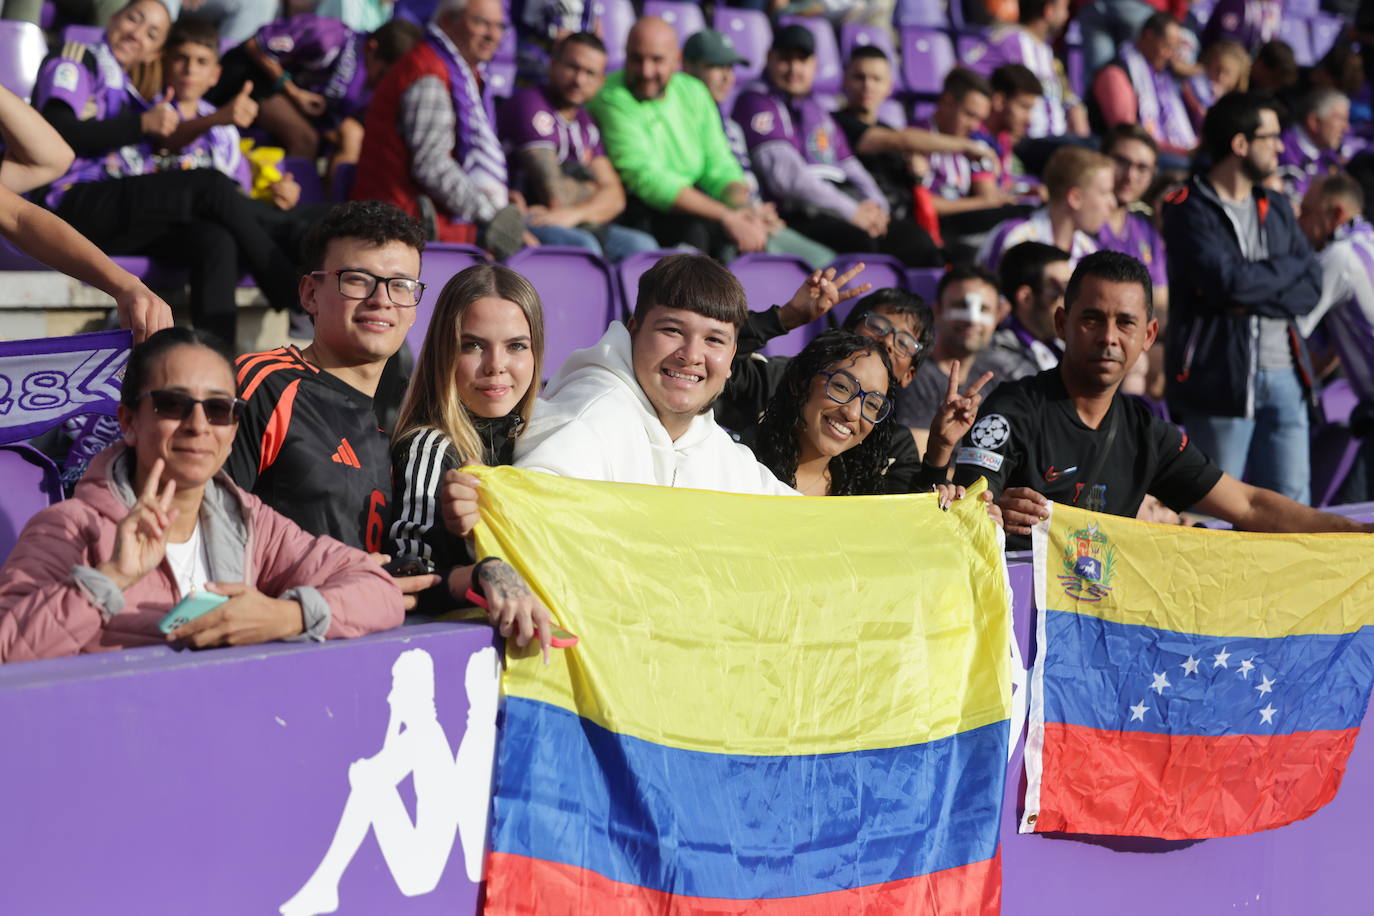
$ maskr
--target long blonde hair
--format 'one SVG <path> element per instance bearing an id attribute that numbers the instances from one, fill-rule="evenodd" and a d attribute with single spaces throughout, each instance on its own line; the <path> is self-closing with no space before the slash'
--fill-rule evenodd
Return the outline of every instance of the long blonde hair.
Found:
<path id="1" fill-rule="evenodd" d="M 474 265 L 453 276 L 439 294 L 397 421 L 392 441 L 399 442 L 423 429 L 436 429 L 450 439 L 463 463 L 483 460 L 483 446 L 472 420 L 459 395 L 453 371 L 460 354 L 463 315 L 475 300 L 491 297 L 512 301 L 521 309 L 529 325 L 534 364 L 530 387 L 514 410 L 526 424 L 530 420 L 542 375 L 544 332 L 541 299 L 532 284 L 520 274 L 502 265 Z"/>

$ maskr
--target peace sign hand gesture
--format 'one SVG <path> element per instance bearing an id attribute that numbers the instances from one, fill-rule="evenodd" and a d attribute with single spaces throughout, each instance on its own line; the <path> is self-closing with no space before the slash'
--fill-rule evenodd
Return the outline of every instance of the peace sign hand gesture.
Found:
<path id="1" fill-rule="evenodd" d="M 961 393 L 957 387 L 960 374 L 960 364 L 957 360 L 952 363 L 946 394 L 932 421 L 927 459 L 927 463 L 936 466 L 947 464 L 955 448 L 975 422 L 982 399 L 980 391 L 994 376 L 993 371 L 986 372 Z"/>
<path id="2" fill-rule="evenodd" d="M 161 486 L 161 474 L 164 468 L 164 460 L 158 459 L 150 471 L 140 496 L 128 514 L 117 524 L 115 541 L 110 558 L 95 568 L 123 590 L 138 582 L 161 562 L 165 555 L 167 530 L 180 512 L 172 506 L 176 483 L 170 479 Z"/>
<path id="3" fill-rule="evenodd" d="M 780 308 L 779 318 L 786 329 L 791 330 L 809 323 L 823 316 L 837 305 L 869 291 L 872 287 L 872 283 L 864 283 L 846 291 L 841 289 L 865 269 L 864 263 L 859 263 L 837 277 L 835 267 L 815 271 L 802 284 L 787 303 Z"/>

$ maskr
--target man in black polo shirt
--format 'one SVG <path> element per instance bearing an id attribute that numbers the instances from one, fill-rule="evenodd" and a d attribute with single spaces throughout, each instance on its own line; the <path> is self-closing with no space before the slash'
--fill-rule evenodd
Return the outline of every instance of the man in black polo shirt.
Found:
<path id="1" fill-rule="evenodd" d="M 1057 335 L 1066 343 L 1063 358 L 1056 368 L 999 386 L 986 402 L 956 457 L 956 481 L 965 485 L 985 476 L 998 499 L 1009 535 L 1028 535 L 1032 524 L 1048 516 L 1047 499 L 1121 516 L 1135 516 L 1147 492 L 1177 511 L 1192 507 L 1250 531 L 1374 531 L 1344 517 L 1317 511 L 1276 493 L 1246 484 L 1222 472 L 1176 427 L 1151 415 L 1142 401 L 1117 394 L 1122 380 L 1141 352 L 1153 344 L 1158 331 L 1148 270 L 1136 258 L 1102 250 L 1082 259 L 1069 281 L 1064 308 L 1055 315 Z"/>
<path id="2" fill-rule="evenodd" d="M 236 483 L 314 535 L 326 535 L 376 555 L 390 524 L 391 467 L 388 437 L 380 428 L 373 401 L 387 361 L 400 349 L 415 318 L 424 230 L 420 223 L 389 204 L 359 200 L 334 207 L 309 231 L 301 247 L 308 271 L 299 284 L 300 302 L 315 324 L 314 341 L 302 351 L 293 346 L 243 355 L 236 362 L 236 381 L 247 406 L 225 468 Z M 414 607 L 414 594 L 437 583 L 437 575 L 396 577 L 408 610 Z"/>

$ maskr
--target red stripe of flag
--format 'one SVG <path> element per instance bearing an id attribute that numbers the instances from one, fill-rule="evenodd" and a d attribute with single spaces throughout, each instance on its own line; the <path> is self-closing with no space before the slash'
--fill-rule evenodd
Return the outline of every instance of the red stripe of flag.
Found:
<path id="1" fill-rule="evenodd" d="M 902 914 L 930 914 L 934 916 L 991 916 L 1001 911 L 1000 852 L 991 859 L 911 878 L 853 889 L 799 897 L 757 900 L 689 897 L 617 882 L 584 868 L 505 853 L 490 854 L 483 916 L 640 916 L 647 913 L 659 916 L 832 916 L 839 913 L 878 916 Z"/>
<path id="2" fill-rule="evenodd" d="M 1041 804 L 1034 828 L 1036 832 L 1062 831 L 1075 833 L 1148 836 L 1169 839 L 1190 839 L 1234 835 L 1282 826 L 1307 817 L 1336 796 L 1358 729 L 1309 731 L 1268 736 L 1252 735 L 1203 736 L 1114 731 L 1049 722 L 1045 723 Z"/>

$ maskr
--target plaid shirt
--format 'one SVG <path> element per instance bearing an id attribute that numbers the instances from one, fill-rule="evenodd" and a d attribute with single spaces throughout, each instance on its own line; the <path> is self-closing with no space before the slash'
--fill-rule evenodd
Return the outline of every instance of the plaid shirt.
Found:
<path id="1" fill-rule="evenodd" d="M 400 102 L 400 134 L 411 154 L 411 168 L 414 179 L 431 197 L 438 208 L 452 216 L 481 224 L 492 219 L 501 206 L 484 193 L 453 157 L 454 141 L 458 127 L 451 94 L 438 77 L 426 76 L 419 79 L 402 94 Z"/>

